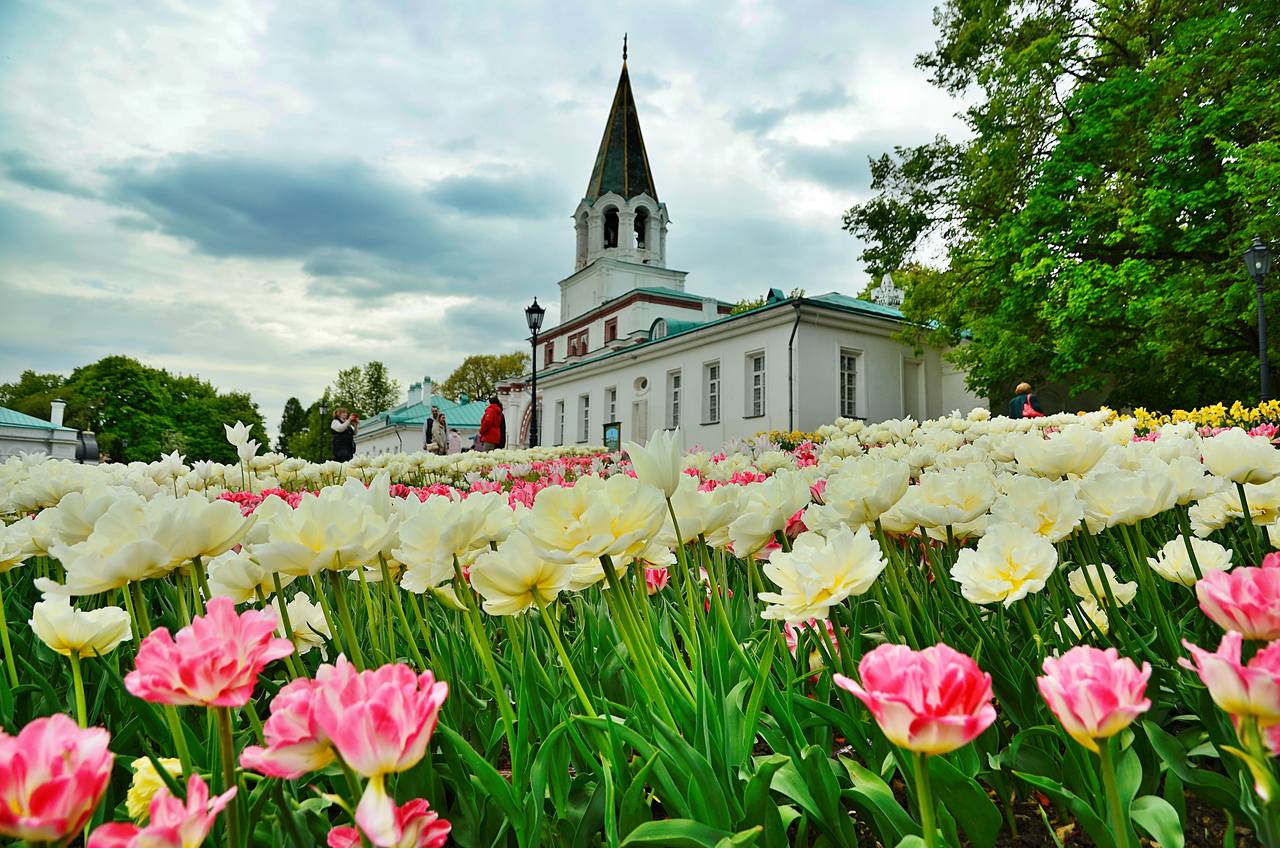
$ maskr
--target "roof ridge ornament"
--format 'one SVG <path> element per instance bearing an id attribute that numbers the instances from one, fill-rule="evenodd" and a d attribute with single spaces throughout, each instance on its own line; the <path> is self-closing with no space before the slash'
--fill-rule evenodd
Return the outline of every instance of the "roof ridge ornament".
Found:
<path id="1" fill-rule="evenodd" d="M 624 32 L 624 39 L 622 55 L 624 64 L 627 60 L 628 56 L 628 49 L 627 45 L 628 37 L 628 33 Z"/>
<path id="2" fill-rule="evenodd" d="M 870 297 L 873 302 L 886 307 L 900 308 L 903 304 L 906 292 L 895 285 L 890 274 L 886 273 L 882 278 L 880 285 L 870 291 Z"/>

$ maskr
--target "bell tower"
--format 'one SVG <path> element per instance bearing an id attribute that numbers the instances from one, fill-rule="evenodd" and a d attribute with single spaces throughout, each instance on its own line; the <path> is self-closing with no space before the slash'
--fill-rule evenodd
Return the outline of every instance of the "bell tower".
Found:
<path id="1" fill-rule="evenodd" d="M 665 244 L 669 219 L 666 207 L 659 200 L 644 144 L 628 71 L 626 40 L 624 36 L 622 69 L 587 189 L 573 216 L 576 236 L 575 271 L 583 269 L 600 257 L 664 268 L 666 261 Z"/>

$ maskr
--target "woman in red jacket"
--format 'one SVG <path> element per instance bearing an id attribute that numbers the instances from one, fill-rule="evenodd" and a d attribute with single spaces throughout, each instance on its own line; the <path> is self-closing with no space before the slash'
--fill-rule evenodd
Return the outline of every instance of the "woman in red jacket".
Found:
<path id="1" fill-rule="evenodd" d="M 477 450 L 488 451 L 498 448 L 502 444 L 503 412 L 496 396 L 491 396 L 488 400 L 488 406 L 483 414 L 479 429 Z"/>

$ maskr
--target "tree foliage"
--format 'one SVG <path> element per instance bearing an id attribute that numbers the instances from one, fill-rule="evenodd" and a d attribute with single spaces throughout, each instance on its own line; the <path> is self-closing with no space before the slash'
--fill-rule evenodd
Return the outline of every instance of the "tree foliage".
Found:
<path id="1" fill-rule="evenodd" d="M 309 418 L 297 397 L 290 397 L 286 402 L 283 410 L 276 445 L 276 452 L 290 454 L 290 442 L 307 429 Z"/>
<path id="2" fill-rule="evenodd" d="M 266 444 L 263 418 L 247 393 L 237 392 L 220 393 L 207 381 L 146 366 L 129 357 L 111 356 L 74 370 L 69 377 L 26 371 L 16 382 L 0 385 L 0 404 L 47 420 L 50 401 L 58 397 L 66 402 L 65 426 L 94 431 L 103 454 L 117 461 L 153 460 L 163 453 L 177 450 L 189 458 L 237 462 L 235 450 L 226 440 L 223 424 L 239 420 L 251 425 L 255 437 Z"/>
<path id="3" fill-rule="evenodd" d="M 493 394 L 500 381 L 520 377 L 528 370 L 530 363 L 529 355 L 523 351 L 505 354 L 479 354 L 466 357 L 462 362 L 437 389 L 438 394 L 456 403 L 463 393 L 473 400 L 486 398 Z"/>
<path id="4" fill-rule="evenodd" d="M 369 416 L 393 407 L 399 402 L 400 388 L 398 381 L 391 378 L 384 363 L 372 360 L 363 366 L 352 366 L 340 371 L 328 392 L 336 406 L 346 408 L 363 417 Z"/>
<path id="5" fill-rule="evenodd" d="M 934 343 L 958 344 L 953 358 L 968 370 L 971 389 L 1002 398 L 1019 379 L 1061 379 L 1076 390 L 1101 389 L 1112 403 L 1166 408 L 1257 394 L 1254 290 L 1239 258 L 1255 233 L 1275 245 L 1280 239 L 1280 5 L 1272 0 L 1100 3 L 1089 0 L 949 0 L 934 16 L 941 33 L 934 49 L 916 60 L 935 85 L 974 104 L 962 114 L 973 136 L 899 148 L 871 161 L 873 198 L 848 210 L 844 227 L 867 244 L 862 259 L 875 277 L 911 261 L 932 263 L 937 273 L 912 275 L 904 308 Z"/>
<path id="6" fill-rule="evenodd" d="M 765 305 L 768 301 L 768 294 L 750 298 L 744 298 L 734 303 L 729 314 L 734 315 L 752 310 Z M 797 287 L 793 289 L 788 296 L 791 298 L 801 298 L 805 296 L 805 289 Z"/>

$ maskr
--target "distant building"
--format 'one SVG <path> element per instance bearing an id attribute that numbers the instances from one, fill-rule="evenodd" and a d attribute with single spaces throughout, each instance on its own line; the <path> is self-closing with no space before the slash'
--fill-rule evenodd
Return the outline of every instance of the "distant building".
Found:
<path id="1" fill-rule="evenodd" d="M 62 422 L 65 405 L 62 401 L 54 401 L 51 406 L 51 420 L 44 420 L 0 406 L 0 458 L 22 454 L 46 454 L 56 459 L 79 460 L 78 450 L 83 453 L 80 435 L 77 430 L 63 426 Z M 95 445 L 92 461 L 97 460 Z"/>
<path id="2" fill-rule="evenodd" d="M 560 281 L 560 324 L 539 334 L 536 356 L 540 444 L 602 444 L 605 425 L 621 424 L 621 439 L 643 441 L 655 430 L 680 428 L 686 446 L 716 447 L 731 439 L 770 430 L 812 430 L 839 417 L 879 420 L 908 416 L 921 419 L 987 404 L 964 388 L 964 375 L 945 361 L 937 348 L 917 351 L 894 338 L 904 323 L 899 290 L 886 278 L 870 302 L 837 292 L 792 298 L 772 288 L 762 305 L 731 316 L 731 303 L 685 291 L 686 272 L 665 267 L 669 210 L 659 199 L 647 156 L 625 60 L 587 190 L 574 212 L 575 272 Z M 500 384 L 512 444 L 530 443 L 530 382 L 528 376 Z M 804 278 L 803 257 L 797 257 L 798 277 L 785 283 L 811 288 L 814 282 Z"/>
<path id="3" fill-rule="evenodd" d="M 487 404 L 485 399 L 472 401 L 463 394 L 456 403 L 434 393 L 434 384 L 428 376 L 421 381 L 410 385 L 404 402 L 360 422 L 356 440 L 357 455 L 377 455 L 389 453 L 408 453 L 422 450 L 425 423 L 432 405 L 437 406 L 444 413 L 449 429 L 458 431 L 464 447 L 469 446 L 477 434 L 482 416 Z"/>

